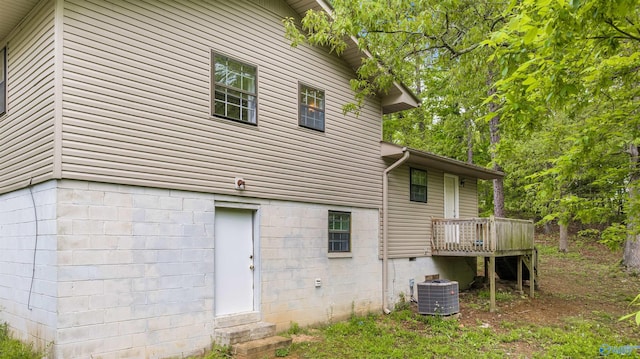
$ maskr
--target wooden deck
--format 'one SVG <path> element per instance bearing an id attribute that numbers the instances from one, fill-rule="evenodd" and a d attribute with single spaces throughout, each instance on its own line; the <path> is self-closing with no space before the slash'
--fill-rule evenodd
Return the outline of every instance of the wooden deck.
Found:
<path id="1" fill-rule="evenodd" d="M 523 288 L 522 263 L 526 265 L 529 271 L 530 298 L 534 297 L 536 262 L 536 253 L 534 245 L 534 223 L 530 220 L 499 218 L 493 216 L 489 218 L 446 219 L 432 219 L 432 256 L 444 256 L 485 257 L 485 275 L 490 281 L 490 312 L 496 311 L 495 293 L 495 269 L 496 257 L 517 256 L 517 288 L 521 293 Z"/>
<path id="2" fill-rule="evenodd" d="M 432 219 L 432 256 L 509 256 L 530 254 L 534 247 L 534 225 L 532 220 L 526 220 L 491 217 L 489 218 L 447 219 Z"/>

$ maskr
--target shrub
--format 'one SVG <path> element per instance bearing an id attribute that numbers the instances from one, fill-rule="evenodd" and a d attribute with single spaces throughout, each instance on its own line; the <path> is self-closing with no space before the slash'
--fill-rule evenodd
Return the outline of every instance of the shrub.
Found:
<path id="1" fill-rule="evenodd" d="M 13 338 L 10 333 L 7 323 L 0 324 L 0 359 L 41 359 L 44 355 L 35 351 L 32 346 L 33 345 L 23 343 Z"/>
<path id="2" fill-rule="evenodd" d="M 601 240 L 598 242 L 607 246 L 610 250 L 614 251 L 620 249 L 622 245 L 626 239 L 627 235 L 627 229 L 623 224 L 614 223 L 603 231 L 601 235 Z"/>

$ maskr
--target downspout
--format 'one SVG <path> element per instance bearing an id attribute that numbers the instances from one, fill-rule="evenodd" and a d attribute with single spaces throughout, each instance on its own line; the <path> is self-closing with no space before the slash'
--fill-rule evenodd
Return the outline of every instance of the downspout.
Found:
<path id="1" fill-rule="evenodd" d="M 402 148 L 403 156 L 384 170 L 383 177 L 383 235 L 382 239 L 383 243 L 382 263 L 383 267 L 382 269 L 383 299 L 383 310 L 386 315 L 392 312 L 388 307 L 388 174 L 393 170 L 408 160 L 410 156 L 410 153 L 405 146 Z"/>

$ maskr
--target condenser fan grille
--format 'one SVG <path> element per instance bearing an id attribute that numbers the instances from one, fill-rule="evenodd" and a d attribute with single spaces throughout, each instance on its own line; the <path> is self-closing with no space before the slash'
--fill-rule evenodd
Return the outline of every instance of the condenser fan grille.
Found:
<path id="1" fill-rule="evenodd" d="M 440 280 L 427 281 L 417 284 L 418 304 L 418 311 L 420 314 L 441 315 L 451 315 L 459 312 L 459 292 L 458 281 Z"/>

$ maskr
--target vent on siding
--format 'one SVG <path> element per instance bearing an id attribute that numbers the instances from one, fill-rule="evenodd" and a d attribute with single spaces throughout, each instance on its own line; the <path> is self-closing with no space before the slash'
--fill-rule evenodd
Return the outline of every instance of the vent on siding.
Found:
<path id="1" fill-rule="evenodd" d="M 459 291 L 458 282 L 443 279 L 428 281 L 417 284 L 418 300 L 418 311 L 420 314 L 441 315 L 445 316 L 455 314 L 459 312 Z"/>

